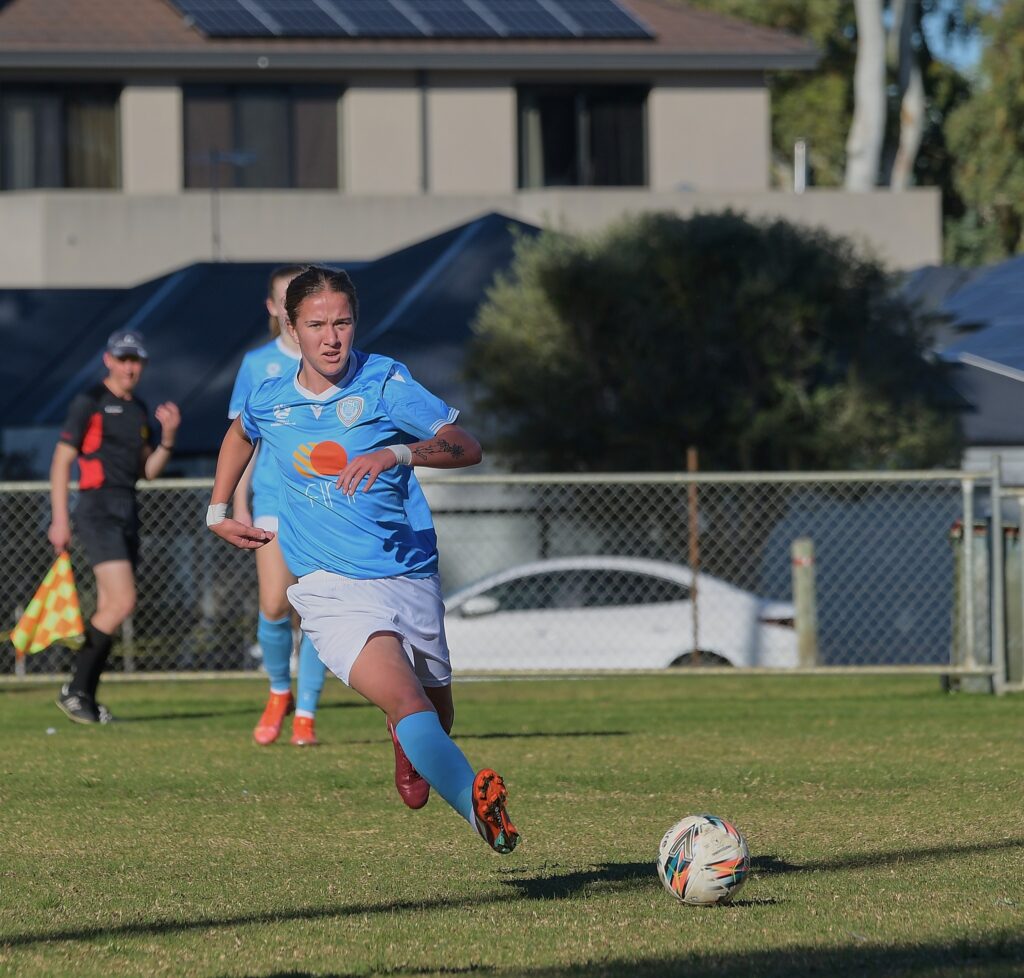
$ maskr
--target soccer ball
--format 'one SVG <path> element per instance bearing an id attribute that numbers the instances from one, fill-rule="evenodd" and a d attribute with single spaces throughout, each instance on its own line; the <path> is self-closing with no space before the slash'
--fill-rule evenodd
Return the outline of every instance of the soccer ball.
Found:
<path id="1" fill-rule="evenodd" d="M 659 878 L 667 891 L 683 903 L 695 905 L 727 904 L 734 898 L 744 884 L 750 868 L 749 850 L 742 834 L 728 821 L 711 814 L 689 815 L 678 821 L 666 832 L 661 840 L 657 865 Z"/>

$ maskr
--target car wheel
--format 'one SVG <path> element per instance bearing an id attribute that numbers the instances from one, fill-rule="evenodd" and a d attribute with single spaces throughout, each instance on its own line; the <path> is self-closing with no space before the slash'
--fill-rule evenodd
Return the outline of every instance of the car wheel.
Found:
<path id="1" fill-rule="evenodd" d="M 724 657 L 714 652 L 702 650 L 698 653 L 688 652 L 681 655 L 672 661 L 671 667 L 731 667 L 732 663 Z"/>

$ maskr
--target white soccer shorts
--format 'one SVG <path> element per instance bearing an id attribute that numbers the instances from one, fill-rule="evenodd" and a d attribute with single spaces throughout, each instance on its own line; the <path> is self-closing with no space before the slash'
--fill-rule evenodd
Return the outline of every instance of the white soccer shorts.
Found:
<path id="1" fill-rule="evenodd" d="M 425 578 L 402 577 L 366 580 L 354 579 L 321 570 L 301 577 L 287 592 L 290 603 L 300 615 L 302 630 L 311 640 L 320 658 L 331 671 L 348 685 L 351 668 L 371 634 L 384 631 L 397 633 L 418 678 L 424 687 L 446 686 L 451 684 L 451 665 L 444 629 L 444 608 L 438 575 Z"/>

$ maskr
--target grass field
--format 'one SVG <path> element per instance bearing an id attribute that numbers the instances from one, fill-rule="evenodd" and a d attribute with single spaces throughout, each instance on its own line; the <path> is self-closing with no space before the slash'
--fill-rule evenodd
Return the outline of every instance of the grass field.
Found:
<path id="1" fill-rule="evenodd" d="M 255 747 L 249 736 L 265 691 L 260 681 L 108 683 L 103 696 L 121 721 L 102 729 L 73 726 L 53 706 L 56 686 L 0 686 L 0 826 L 0 973 L 20 976 L 353 976 L 357 975 L 590 976 L 1010 976 L 1024 973 L 1024 701 L 940 693 L 938 679 L 747 677 L 736 675 L 457 684 L 457 739 L 475 766 L 497 766 L 510 785 L 510 809 L 525 839 L 510 857 L 496 856 L 436 797 L 418 814 L 403 808 L 392 785 L 392 755 L 382 716 L 334 681 L 328 683 L 318 724 L 321 748 Z M 661 834 L 678 816 L 705 810 L 735 819 L 749 840 L 755 872 L 733 907 L 687 908 L 665 894 L 652 868 Z"/>

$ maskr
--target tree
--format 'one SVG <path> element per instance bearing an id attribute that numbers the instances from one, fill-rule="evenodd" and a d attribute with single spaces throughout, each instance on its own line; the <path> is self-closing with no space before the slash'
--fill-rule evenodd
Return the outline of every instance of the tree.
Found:
<path id="1" fill-rule="evenodd" d="M 922 25 L 925 17 L 941 21 L 946 35 L 966 36 L 974 30 L 979 0 L 684 0 L 689 4 L 807 37 L 823 54 L 815 72 L 779 72 L 770 77 L 775 168 L 780 183 L 787 182 L 792 146 L 799 137 L 807 140 L 814 184 L 862 190 L 881 185 L 900 191 L 914 183 L 931 183 L 949 170 L 942 130 L 943 114 L 950 108 L 948 66 L 936 68 Z M 959 205 L 947 184 L 943 186 L 944 211 L 956 213 Z"/>
<path id="2" fill-rule="evenodd" d="M 986 44 L 981 64 L 981 78 L 972 95 L 952 114 L 948 122 L 948 140 L 956 161 L 954 168 L 955 185 L 965 204 L 964 217 L 948 225 L 947 244 L 950 260 L 974 264 L 1000 260 L 1024 249 L 1024 4 L 1010 3 L 998 7 L 984 20 L 982 29 Z"/>
<path id="3" fill-rule="evenodd" d="M 477 319 L 466 370 L 498 432 L 491 441 L 516 467 L 557 471 L 617 471 L 677 469 L 688 444 L 699 447 L 704 468 L 722 470 L 791 470 L 919 467 L 957 460 L 957 422 L 943 383 L 943 368 L 925 360 L 926 329 L 893 294 L 887 276 L 877 263 L 857 256 L 847 241 L 780 221 L 755 223 L 730 213 L 688 218 L 659 214 L 632 217 L 599 236 L 582 238 L 548 232 L 518 244 L 513 268 L 492 287 Z"/>

